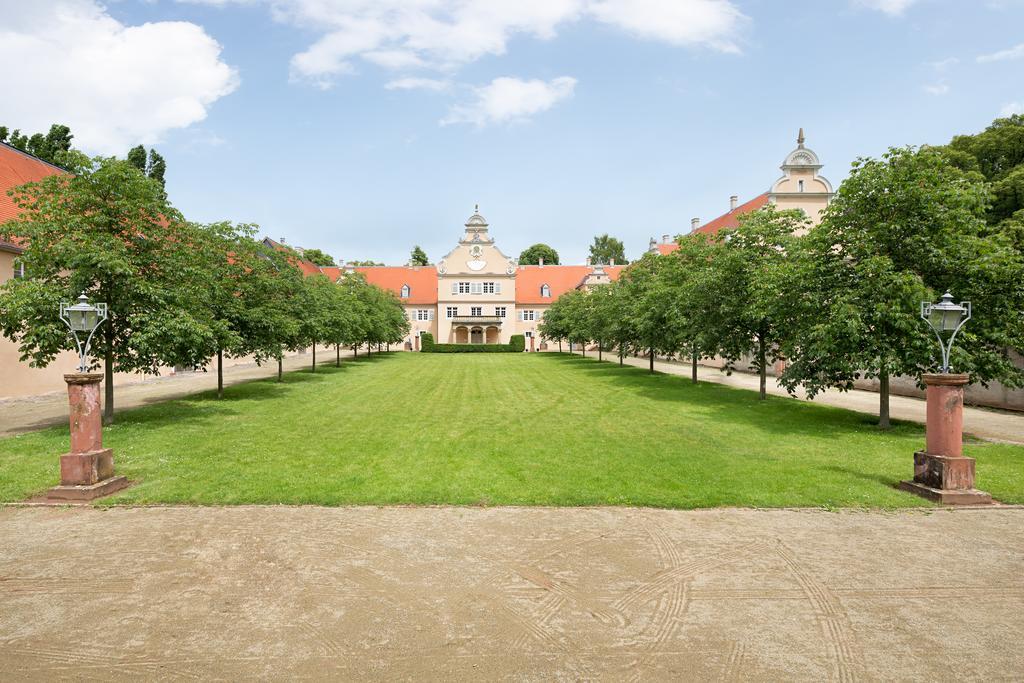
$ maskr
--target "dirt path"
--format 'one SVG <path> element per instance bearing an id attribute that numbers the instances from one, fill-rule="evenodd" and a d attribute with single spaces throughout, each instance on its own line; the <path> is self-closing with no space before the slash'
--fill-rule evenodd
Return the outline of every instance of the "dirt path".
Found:
<path id="1" fill-rule="evenodd" d="M 208 372 L 191 372 L 141 379 L 137 383 L 115 386 L 115 411 L 137 407 L 216 389 L 216 370 Z M 59 424 L 68 424 L 68 400 L 66 392 L 55 392 L 31 397 L 6 399 L 0 400 L 0 437 Z M 225 386 L 275 376 L 278 367 L 274 362 L 261 367 L 253 363 L 228 367 L 224 371 Z M 299 354 L 284 358 L 283 368 L 286 372 L 310 367 L 311 354 Z M 318 356 L 318 361 L 334 364 L 335 356 L 332 350 L 328 356 Z"/>
<path id="2" fill-rule="evenodd" d="M 1024 669 L 1024 511 L 1015 509 L 893 513 L 726 510 L 691 512 L 632 509 L 462 508 L 332 508 L 297 507 L 74 509 L 7 507 L 0 510 L 0 678 L 43 680 L 210 679 L 593 680 L 1009 680 Z"/>
<path id="3" fill-rule="evenodd" d="M 964 431 L 979 438 L 1014 443 L 1024 443 L 1024 413 L 964 407 Z M 878 416 L 878 393 L 860 390 L 845 392 L 831 390 L 815 397 L 813 403 L 848 409 Z M 698 366 L 698 380 L 754 391 L 759 389 L 759 378 L 755 375 L 739 372 L 728 375 L 714 368 Z M 893 419 L 924 423 L 926 405 L 924 399 L 890 395 L 890 412 Z M 689 377 L 691 372 L 690 365 L 656 360 L 655 368 L 658 372 Z M 770 394 L 781 396 L 789 396 L 770 376 L 767 389 Z M 648 368 L 648 359 L 627 357 L 624 362 L 635 367 Z M 609 355 L 605 358 L 610 362 L 617 362 L 617 358 Z M 587 357 L 596 356 L 596 352 L 589 352 Z M 801 392 L 797 396 L 802 400 L 806 400 Z"/>

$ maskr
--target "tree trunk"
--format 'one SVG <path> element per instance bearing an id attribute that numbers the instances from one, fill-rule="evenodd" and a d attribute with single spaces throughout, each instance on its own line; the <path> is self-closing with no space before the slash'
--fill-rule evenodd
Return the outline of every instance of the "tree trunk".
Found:
<path id="1" fill-rule="evenodd" d="M 601 340 L 598 340 L 598 360 L 601 361 L 603 360 L 603 345 Z"/>
<path id="2" fill-rule="evenodd" d="M 582 355 L 584 358 L 586 354 L 586 342 L 581 343 Z"/>
<path id="3" fill-rule="evenodd" d="M 691 355 L 691 373 L 692 383 L 697 384 L 698 382 L 698 354 L 695 348 L 694 348 Z"/>
<path id="4" fill-rule="evenodd" d="M 655 372 L 654 367 L 654 359 L 655 353 L 653 347 L 649 347 L 649 372 L 653 374 Z"/>
<path id="5" fill-rule="evenodd" d="M 104 403 L 103 424 L 108 425 L 113 424 L 114 420 L 114 398 L 113 375 L 113 331 L 111 321 L 108 320 L 104 333 L 106 344 L 104 363 L 105 386 L 104 387 Z"/>
<path id="6" fill-rule="evenodd" d="M 353 357 L 358 357 L 358 344 L 353 344 Z"/>
<path id="7" fill-rule="evenodd" d="M 312 345 L 312 372 L 315 373 L 316 369 L 316 341 L 314 341 Z"/>
<path id="8" fill-rule="evenodd" d="M 561 338 L 559 338 L 558 343 L 559 349 L 559 353 L 562 353 L 562 342 Z"/>
<path id="9" fill-rule="evenodd" d="M 620 343 L 618 354 L 619 358 L 619 365 L 622 366 L 624 365 L 624 353 L 622 347 Z"/>
<path id="10" fill-rule="evenodd" d="M 760 380 L 759 383 L 759 400 L 766 400 L 766 355 L 765 342 L 763 336 L 758 335 L 758 359 Z"/>
<path id="11" fill-rule="evenodd" d="M 223 350 L 218 347 L 217 356 L 217 399 L 223 399 Z"/>
<path id="12" fill-rule="evenodd" d="M 878 426 L 882 429 L 890 429 L 890 417 L 889 402 L 890 395 L 889 380 L 889 373 L 887 369 L 882 369 L 879 378 L 879 422 Z"/>
<path id="13" fill-rule="evenodd" d="M 340 344 L 336 344 L 336 367 L 340 367 Z"/>
<path id="14" fill-rule="evenodd" d="M 277 378 L 277 382 L 283 382 L 283 353 L 280 351 L 277 360 L 278 369 Z"/>

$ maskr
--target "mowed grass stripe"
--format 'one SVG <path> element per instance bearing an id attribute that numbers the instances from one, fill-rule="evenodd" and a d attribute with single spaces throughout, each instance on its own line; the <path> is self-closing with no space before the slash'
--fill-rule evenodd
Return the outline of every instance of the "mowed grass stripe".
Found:
<path id="1" fill-rule="evenodd" d="M 123 413 L 104 439 L 114 449 L 119 471 L 139 483 L 102 503 L 282 504 L 406 504 L 633 505 L 669 507 L 758 506 L 909 507 L 928 503 L 892 487 L 911 473 L 913 452 L 923 444 L 923 428 L 902 424 L 885 433 L 877 430 L 870 416 L 777 397 L 760 403 L 754 393 L 711 384 L 692 385 L 687 379 L 560 354 L 387 354 L 285 375 L 285 382 L 261 381 L 227 388 L 225 401 L 203 394 Z M 0 440 L 0 501 L 21 500 L 56 483 L 58 455 L 67 449 L 67 428 L 56 428 Z M 985 444 L 967 447 L 968 454 L 978 458 L 978 483 L 1004 502 L 1024 502 L 1024 447 Z"/>

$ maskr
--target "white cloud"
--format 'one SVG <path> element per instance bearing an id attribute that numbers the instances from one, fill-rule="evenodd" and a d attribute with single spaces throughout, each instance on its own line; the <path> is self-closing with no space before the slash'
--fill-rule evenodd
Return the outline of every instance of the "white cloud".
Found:
<path id="1" fill-rule="evenodd" d="M 739 52 L 739 37 L 748 20 L 730 0 L 178 0 L 216 5 L 261 3 L 268 6 L 276 20 L 302 28 L 319 37 L 308 48 L 293 56 L 291 63 L 292 80 L 303 80 L 327 88 L 340 76 L 354 72 L 360 60 L 391 69 L 429 69 L 449 71 L 488 55 L 504 55 L 510 40 L 518 34 L 551 40 L 562 25 L 588 19 L 611 25 L 643 39 L 728 52 Z"/>
<path id="2" fill-rule="evenodd" d="M 574 78 L 564 76 L 547 81 L 537 79 L 525 80 L 509 77 L 496 78 L 490 84 L 475 89 L 473 103 L 453 106 L 447 117 L 441 121 L 442 125 L 469 123 L 481 127 L 486 125 L 524 121 L 533 115 L 549 109 L 559 102 L 572 96 L 577 82 Z"/>
<path id="3" fill-rule="evenodd" d="M 1017 114 L 1024 115 L 1024 102 L 1012 102 L 1003 106 L 1000 111 L 1000 115 L 1003 117 L 1007 117 Z"/>
<path id="4" fill-rule="evenodd" d="M 926 63 L 937 72 L 944 72 L 950 68 L 959 64 L 959 59 L 955 57 L 951 57 L 944 59 Z"/>
<path id="5" fill-rule="evenodd" d="M 947 84 L 939 83 L 940 84 L 926 85 L 922 87 L 924 91 L 932 95 L 939 96 L 949 94 L 950 88 Z"/>
<path id="6" fill-rule="evenodd" d="M 917 2 L 917 0 L 856 0 L 857 4 L 867 8 L 880 11 L 891 16 L 897 16 L 901 15 L 911 6 Z"/>
<path id="7" fill-rule="evenodd" d="M 232 92 L 238 85 L 237 71 L 220 60 L 221 46 L 200 27 L 188 22 L 157 22 L 128 27 L 113 18 L 95 0 L 38 0 L 5 4 L 4 20 L 0 28 L 0 62 L 9 66 L 4 75 L 6 96 L 3 101 L 3 123 L 29 131 L 44 131 L 54 122 L 70 126 L 77 146 L 90 152 L 123 154 L 135 143 L 155 144 L 167 130 L 186 127 L 205 118 L 209 107 L 218 99 Z"/>
<path id="8" fill-rule="evenodd" d="M 979 63 L 984 63 L 1017 59 L 1024 58 L 1024 42 L 1011 48 L 984 55 L 979 56 L 975 59 Z"/>
<path id="9" fill-rule="evenodd" d="M 387 82 L 385 88 L 391 90 L 411 90 L 416 89 L 429 90 L 438 92 L 443 91 L 450 90 L 452 86 L 451 81 L 427 78 L 406 77 Z"/>

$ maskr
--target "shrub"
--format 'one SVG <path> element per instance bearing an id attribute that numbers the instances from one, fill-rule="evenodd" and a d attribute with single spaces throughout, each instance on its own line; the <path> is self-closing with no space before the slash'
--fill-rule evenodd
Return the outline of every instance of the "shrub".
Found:
<path id="1" fill-rule="evenodd" d="M 525 349 L 525 335 L 513 335 L 510 337 L 510 341 L 509 345 L 511 348 L 510 350 L 514 352 L 523 352 Z"/>
<path id="2" fill-rule="evenodd" d="M 420 338 L 421 346 L 421 352 L 433 352 L 436 345 L 433 337 L 431 333 L 423 333 Z"/>

